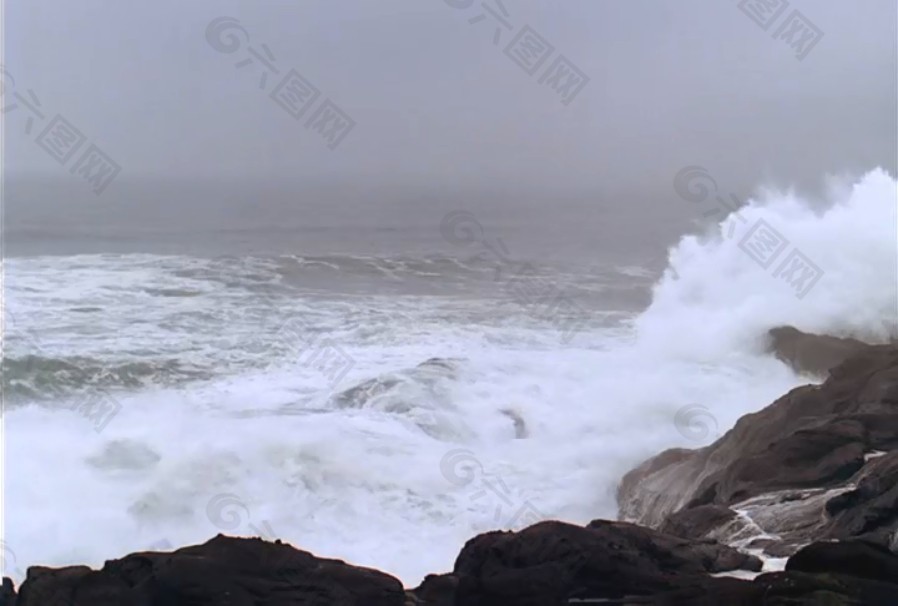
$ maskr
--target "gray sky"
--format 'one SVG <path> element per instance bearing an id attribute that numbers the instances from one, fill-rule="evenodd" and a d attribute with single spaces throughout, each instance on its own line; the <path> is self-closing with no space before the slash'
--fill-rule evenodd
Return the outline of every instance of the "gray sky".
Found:
<path id="1" fill-rule="evenodd" d="M 48 118 L 25 136 L 25 113 L 6 114 L 7 174 L 36 173 L 69 182 L 73 191 L 87 188 L 60 165 L 34 142 L 35 135 L 59 112 L 123 168 L 102 199 L 117 200 L 128 180 L 201 178 L 337 184 L 371 191 L 368 185 L 486 191 L 519 190 L 595 198 L 625 195 L 646 200 L 672 195 L 672 176 L 686 164 L 704 164 L 726 190 L 741 191 L 767 180 L 817 183 L 824 172 L 860 171 L 879 164 L 896 171 L 896 5 L 894 0 L 795 1 L 766 32 L 738 9 L 736 0 L 504 0 L 510 26 L 494 45 L 495 20 L 467 21 L 484 12 L 479 0 L 466 9 L 453 8 L 444 0 L 156 0 L 147 4 L 106 0 L 7 0 L 5 63 L 18 92 L 35 91 Z M 335 150 L 304 125 L 316 105 L 297 122 L 267 96 L 291 67 L 303 76 L 337 104 L 357 123 Z M 544 65 L 531 77 L 502 51 L 523 26 L 528 24 L 556 48 Z M 802 11 L 825 35 L 802 61 L 789 46 L 771 35 L 794 7 Z M 539 77 L 560 53 L 591 79 L 568 106 Z M 250 36 L 233 55 L 215 51 L 205 40 L 207 23 L 223 15 L 237 19 Z M 280 71 L 260 90 L 260 69 L 234 66 L 266 43 Z"/>

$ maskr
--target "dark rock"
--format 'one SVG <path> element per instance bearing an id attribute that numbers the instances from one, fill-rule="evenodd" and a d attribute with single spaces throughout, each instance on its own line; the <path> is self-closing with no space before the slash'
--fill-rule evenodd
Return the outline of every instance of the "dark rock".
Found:
<path id="1" fill-rule="evenodd" d="M 414 367 L 385 374 L 369 379 L 335 394 L 331 397 L 332 404 L 339 408 L 369 408 L 381 402 L 388 412 L 401 412 L 413 407 L 412 403 L 426 393 L 430 393 L 439 381 L 455 377 L 462 359 L 456 358 L 430 358 Z M 388 395 L 397 401 L 388 404 L 382 403 L 383 398 Z"/>
<path id="2" fill-rule="evenodd" d="M 25 581 L 21 585 L 18 595 L 17 606 L 37 605 L 42 604 L 68 606 L 75 603 L 73 599 L 76 589 L 92 572 L 88 566 L 73 566 L 56 569 L 40 566 L 33 566 L 28 568 Z"/>
<path id="3" fill-rule="evenodd" d="M 790 326 L 783 326 L 769 330 L 769 351 L 797 371 L 825 377 L 830 370 L 870 345 L 854 339 L 804 333 Z"/>
<path id="4" fill-rule="evenodd" d="M 745 556 L 711 541 L 688 541 L 625 523 L 595 520 L 585 528 L 559 522 L 543 522 L 516 533 L 493 532 L 478 536 L 467 543 L 457 559 L 453 576 L 445 575 L 439 579 L 448 584 L 457 582 L 456 604 L 466 606 L 567 606 L 571 604 L 601 603 L 606 605 L 761 606 L 839 605 L 892 606 L 898 603 L 898 586 L 887 570 L 863 576 L 856 575 L 850 567 L 832 559 L 810 565 L 794 564 L 788 572 L 761 574 L 751 581 L 710 575 L 717 570 L 730 569 L 746 561 Z M 758 562 L 752 558 L 748 562 L 753 569 L 758 570 Z"/>
<path id="5" fill-rule="evenodd" d="M 422 606 L 456 606 L 456 592 L 458 584 L 458 578 L 452 574 L 446 574 L 438 575 L 432 574 L 426 576 L 421 585 L 417 588 L 409 592 L 414 596 L 414 604 Z"/>
<path id="6" fill-rule="evenodd" d="M 2 582 L 2 586 L 0 586 L 0 606 L 16 606 L 17 602 L 17 596 L 14 587 L 13 581 L 8 577 L 3 577 Z"/>
<path id="7" fill-rule="evenodd" d="M 496 604 L 541 606 L 566 603 L 571 598 L 617 598 L 652 595 L 669 591 L 704 592 L 713 586 L 741 588 L 744 582 L 733 579 L 713 579 L 708 573 L 736 570 L 760 570 L 761 564 L 758 559 L 711 541 L 693 542 L 627 523 L 596 520 L 585 528 L 560 522 L 542 522 L 518 532 L 490 532 L 468 541 L 457 558 L 454 573 L 458 578 L 457 603 L 475 606 Z"/>
<path id="8" fill-rule="evenodd" d="M 718 505 L 703 505 L 698 507 L 682 510 L 674 513 L 665 519 L 660 528 L 662 532 L 685 538 L 700 539 L 707 537 L 714 530 L 735 518 L 737 514 L 732 510 L 726 507 Z"/>
<path id="9" fill-rule="evenodd" d="M 679 605 L 688 606 L 789 606 L 831 604 L 882 606 L 898 604 L 898 556 L 865 542 L 816 544 L 804 549 L 790 559 L 786 572 L 759 575 L 752 581 L 716 576 L 712 573 L 761 568 L 758 560 L 712 541 L 692 541 L 626 523 L 597 520 L 584 527 L 558 522 L 542 522 L 519 532 L 492 532 L 475 537 L 462 548 L 452 574 L 429 575 L 418 588 L 404 592 L 398 580 L 373 570 L 353 567 L 341 561 L 318 558 L 281 543 L 219 536 L 202 545 L 180 549 L 172 553 L 142 552 L 107 562 L 99 572 L 82 566 L 57 569 L 32 566 L 20 593 L 18 606 L 315 606 L 566 606 L 577 603 Z M 13 586 L 6 581 L 2 595 L 8 598 Z"/>
<path id="10" fill-rule="evenodd" d="M 898 585 L 891 583 L 827 573 L 823 574 L 812 574 L 796 571 L 762 574 L 750 584 L 758 592 L 751 595 L 751 602 L 744 603 L 762 606 L 895 606 L 898 595 Z"/>
<path id="11" fill-rule="evenodd" d="M 430 367 L 444 371 L 451 377 L 455 377 L 460 365 L 465 362 L 465 358 L 445 358 L 433 357 L 417 365 L 418 368 L 426 368 Z"/>
<path id="12" fill-rule="evenodd" d="M 500 412 L 511 420 L 514 426 L 515 438 L 520 439 L 527 438 L 529 434 L 525 421 L 517 411 L 510 409 L 502 409 Z"/>
<path id="13" fill-rule="evenodd" d="M 793 554 L 800 545 L 790 542 L 783 541 L 781 538 L 775 539 L 760 538 L 751 541 L 746 548 L 751 549 L 761 549 L 767 556 L 775 558 L 786 558 Z"/>
<path id="14" fill-rule="evenodd" d="M 896 453 L 871 459 L 872 454 L 898 451 L 898 346 L 868 346 L 835 368 L 823 385 L 798 387 L 759 412 L 743 416 L 730 431 L 712 445 L 696 450 L 671 449 L 647 461 L 624 476 L 618 492 L 621 519 L 654 527 L 672 529 L 691 538 L 710 536 L 726 541 L 725 534 L 744 536 L 752 525 L 757 536 L 779 535 L 786 554 L 820 537 L 847 538 L 864 534 L 885 541 L 898 527 L 895 505 L 898 501 Z M 705 506 L 741 510 L 747 517 L 721 519 L 716 529 L 698 525 L 698 515 L 687 512 Z"/>
<path id="15" fill-rule="evenodd" d="M 803 548 L 788 559 L 786 571 L 798 571 L 810 573 L 830 573 L 898 584 L 898 557 L 886 549 L 864 541 L 847 541 L 843 542 L 817 542 Z M 896 587 L 896 603 L 898 603 L 898 587 Z"/>
<path id="16" fill-rule="evenodd" d="M 619 516 L 621 520 L 634 522 L 655 528 L 659 528 L 667 515 L 679 509 L 683 505 L 685 490 L 675 490 L 672 485 L 679 483 L 676 477 L 679 474 L 669 472 L 688 466 L 696 457 L 696 450 L 680 448 L 673 448 L 662 452 L 644 462 L 626 474 L 618 487 L 617 498 L 619 509 Z"/>
<path id="17" fill-rule="evenodd" d="M 93 571 L 84 566 L 55 569 L 30 567 L 20 592 L 18 606 L 120 606 L 132 604 L 142 606 L 282 606 L 301 604 L 308 606 L 404 606 L 406 599 L 401 583 L 396 579 L 378 571 L 351 566 L 339 560 L 323 559 L 280 542 L 272 543 L 257 539 L 234 538 L 219 535 L 204 544 L 180 549 L 172 553 L 148 552 L 132 554 L 118 560 L 107 561 L 101 570 Z"/>
<path id="18" fill-rule="evenodd" d="M 827 501 L 825 508 L 830 521 L 820 538 L 832 538 L 863 537 L 887 547 L 898 526 L 898 450 L 870 460 L 851 482 L 856 488 L 843 493 Z"/>
<path id="19" fill-rule="evenodd" d="M 665 570 L 680 572 L 692 569 L 692 562 L 699 562 L 702 571 L 714 573 L 737 570 L 760 571 L 763 565 L 759 558 L 742 553 L 732 548 L 710 540 L 697 541 L 689 540 L 669 534 L 625 523 L 602 520 L 594 520 L 587 525 L 588 529 L 600 532 L 610 540 L 624 540 L 628 546 L 645 553 L 657 555 L 663 559 Z"/>

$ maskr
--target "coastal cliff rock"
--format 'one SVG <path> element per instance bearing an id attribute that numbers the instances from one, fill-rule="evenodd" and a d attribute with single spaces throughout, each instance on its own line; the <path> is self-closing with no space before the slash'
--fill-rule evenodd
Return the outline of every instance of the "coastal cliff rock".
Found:
<path id="1" fill-rule="evenodd" d="M 771 329 L 768 334 L 769 340 L 769 351 L 798 372 L 826 377 L 828 371 L 869 346 L 869 344 L 855 339 L 805 333 L 790 326 L 782 326 Z"/>
<path id="2" fill-rule="evenodd" d="M 894 545 L 898 518 L 898 345 L 865 346 L 831 370 L 825 383 L 796 388 L 761 411 L 742 417 L 731 430 L 710 446 L 695 450 L 674 449 L 661 453 L 625 475 L 618 490 L 619 518 L 694 539 L 711 538 L 740 547 L 762 549 L 769 555 L 786 556 L 813 540 L 861 538 L 886 547 Z"/>
<path id="3" fill-rule="evenodd" d="M 786 571 L 756 575 L 762 564 L 757 558 L 711 540 L 690 540 L 627 523 L 597 520 L 584 527 L 555 521 L 542 522 L 517 532 L 489 532 L 470 539 L 462 549 L 450 574 L 429 575 L 418 588 L 404 590 L 397 579 L 375 570 L 356 567 L 337 560 L 319 558 L 279 542 L 218 536 L 202 545 L 183 548 L 170 553 L 142 552 L 106 562 L 100 571 L 77 565 L 58 569 L 32 566 L 17 597 L 7 578 L 0 596 L 2 606 L 395 606 L 565 606 L 576 603 L 600 603 L 612 605 L 658 604 L 692 606 L 809 606 L 818 604 L 892 606 L 898 602 L 898 557 L 885 548 L 858 541 L 843 543 L 815 543 L 799 551 L 786 565 Z"/>
<path id="4" fill-rule="evenodd" d="M 429 577 L 419 589 L 412 592 L 420 606 L 561 606 L 578 603 L 599 603 L 615 605 L 659 604 L 699 606 L 847 605 L 892 606 L 898 602 L 898 576 L 893 576 L 898 558 L 887 550 L 859 542 L 814 544 L 802 550 L 787 565 L 787 571 L 761 574 L 747 581 L 760 566 L 760 561 L 712 541 L 688 541 L 630 524 L 597 520 L 584 527 L 545 521 L 518 532 L 491 532 L 472 539 L 461 549 L 452 574 Z"/>
<path id="5" fill-rule="evenodd" d="M 458 603 L 476 605 L 499 604 L 560 604 L 577 597 L 614 598 L 630 595 L 649 595 L 678 588 L 699 587 L 712 581 L 708 574 L 735 570 L 760 571 L 761 561 L 714 542 L 688 541 L 627 523 L 596 520 L 584 528 L 560 522 L 542 522 L 518 532 L 492 532 L 478 536 L 467 543 L 457 558 L 454 571 L 459 580 L 457 592 Z"/>
<path id="6" fill-rule="evenodd" d="M 337 560 L 319 558 L 283 543 L 219 535 L 204 544 L 179 549 L 171 553 L 151 552 L 135 553 L 120 559 L 107 561 L 101 570 L 95 571 L 83 566 L 54 569 L 35 566 L 28 569 L 27 577 L 19 592 L 16 606 L 120 606 L 124 605 L 159 606 L 192 605 L 249 606 L 301 604 L 311 606 L 404 606 L 406 598 L 402 585 L 397 579 L 378 571 L 353 566 Z"/>

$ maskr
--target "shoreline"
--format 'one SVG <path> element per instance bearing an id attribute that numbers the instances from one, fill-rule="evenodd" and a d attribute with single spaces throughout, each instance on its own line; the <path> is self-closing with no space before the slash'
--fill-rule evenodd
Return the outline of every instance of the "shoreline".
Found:
<path id="1" fill-rule="evenodd" d="M 715 442 L 699 449 L 662 451 L 624 475 L 618 489 L 618 520 L 594 520 L 585 526 L 546 520 L 517 531 L 490 531 L 471 538 L 461 548 L 452 571 L 427 575 L 417 588 L 404 587 L 398 579 L 380 571 L 314 555 L 283 542 L 219 535 L 202 544 L 166 551 L 132 553 L 94 570 L 84 566 L 48 567 L 32 565 L 18 591 L 6 577 L 0 595 L 0 606 L 32 606 L 59 599 L 68 606 L 119 604 L 267 604 L 272 596 L 289 594 L 294 603 L 378 606 L 545 605 L 601 600 L 614 603 L 766 604 L 770 596 L 798 595 L 797 604 L 814 604 L 823 591 L 865 604 L 898 604 L 898 444 L 898 344 L 870 345 L 855 340 L 805 334 L 786 326 L 771 330 L 771 353 L 802 373 L 827 375 L 823 384 L 798 387 L 756 413 L 746 415 Z"/>

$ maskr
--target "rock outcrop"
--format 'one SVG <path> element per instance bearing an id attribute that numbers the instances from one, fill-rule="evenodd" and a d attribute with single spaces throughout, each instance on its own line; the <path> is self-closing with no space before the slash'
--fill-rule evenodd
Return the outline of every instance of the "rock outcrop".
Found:
<path id="1" fill-rule="evenodd" d="M 696 450 L 672 449 L 652 458 L 625 475 L 619 488 L 620 518 L 694 539 L 711 538 L 742 547 L 762 549 L 769 555 L 786 557 L 813 540 L 863 538 L 883 546 L 893 545 L 898 524 L 898 345 L 867 346 L 828 372 L 830 377 L 821 385 L 800 386 L 761 411 L 742 417 L 730 431 L 712 445 Z"/>
<path id="2" fill-rule="evenodd" d="M 864 543 L 820 543 L 804 548 L 789 561 L 786 572 L 762 574 L 750 581 L 720 575 L 752 572 L 760 568 L 760 560 L 711 541 L 692 541 L 626 523 L 597 520 L 584 527 L 558 522 L 542 522 L 518 532 L 490 532 L 474 538 L 464 546 L 451 573 L 428 576 L 419 588 L 404 591 L 397 579 L 377 571 L 317 557 L 283 543 L 219 536 L 202 545 L 183 548 L 170 553 L 143 552 L 106 562 L 100 571 L 77 565 L 58 569 L 32 566 L 17 597 L 7 578 L 0 593 L 0 606 L 322 606 L 566 606 L 577 603 L 686 605 L 693 606 L 747 606 L 843 604 L 894 606 L 898 597 L 898 557 L 885 549 Z"/>
<path id="3" fill-rule="evenodd" d="M 353 566 L 337 560 L 319 558 L 283 543 L 218 536 L 203 544 L 179 549 L 171 553 L 151 552 L 134 553 L 121 559 L 107 561 L 101 570 L 96 571 L 82 565 L 55 569 L 37 566 L 29 567 L 15 606 L 167 606 L 190 605 L 249 606 L 301 604 L 309 606 L 404 606 L 406 598 L 402 585 L 397 579 L 378 571 Z"/>
<path id="4" fill-rule="evenodd" d="M 830 370 L 871 345 L 852 338 L 843 338 L 805 333 L 791 326 L 782 326 L 771 329 L 768 333 L 769 341 L 768 350 L 779 359 L 791 366 L 796 372 L 826 377 Z"/>
<path id="5" fill-rule="evenodd" d="M 711 541 L 689 541 L 627 523 L 595 520 L 585 528 L 559 522 L 542 522 L 518 532 L 492 532 L 478 536 L 467 543 L 457 558 L 453 572 L 458 578 L 457 600 L 462 604 L 559 604 L 576 597 L 596 597 L 618 598 L 630 595 L 649 595 L 678 588 L 701 587 L 712 579 L 707 574 L 739 570 L 760 571 L 760 560 Z"/>
<path id="6" fill-rule="evenodd" d="M 747 606 L 843 604 L 882 606 L 898 604 L 898 577 L 892 575 L 898 556 L 865 543 L 811 545 L 794 556 L 784 572 L 765 573 L 748 580 L 723 576 L 760 568 L 760 562 L 712 541 L 687 541 L 635 525 L 596 520 L 584 528 L 559 522 L 543 522 L 518 532 L 493 532 L 478 536 L 463 547 L 451 574 L 428 577 L 420 588 L 412 592 L 420 606 L 562 606 L 591 603 L 623 605 L 660 604 L 699 606 Z"/>
<path id="7" fill-rule="evenodd" d="M 815 543 L 803 548 L 790 558 L 786 566 L 786 571 L 798 571 L 815 574 L 825 574 L 837 570 L 840 574 L 889 583 L 898 583 L 898 558 L 887 549 L 862 541 Z"/>

